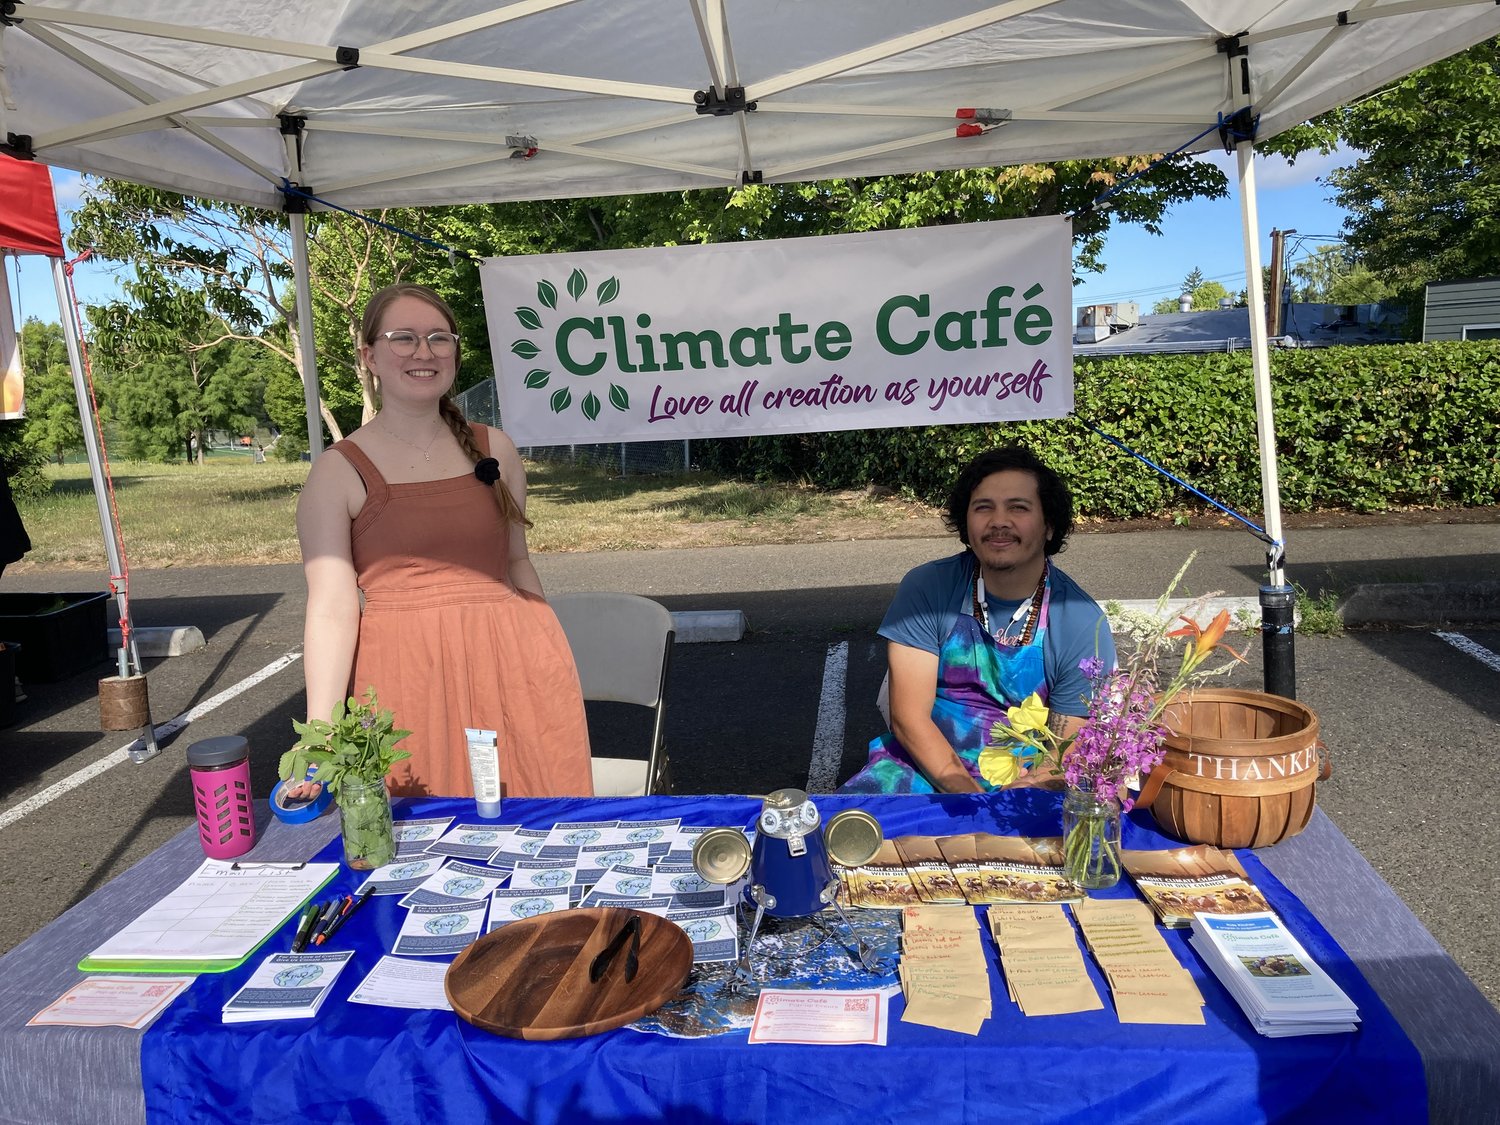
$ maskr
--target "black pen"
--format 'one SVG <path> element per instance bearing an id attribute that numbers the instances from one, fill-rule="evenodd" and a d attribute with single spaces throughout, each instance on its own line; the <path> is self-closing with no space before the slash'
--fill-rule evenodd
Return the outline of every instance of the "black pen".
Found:
<path id="1" fill-rule="evenodd" d="M 292 952 L 300 953 L 304 950 L 313 928 L 321 913 L 320 908 L 315 904 L 309 904 L 303 911 L 292 945 Z"/>
<path id="2" fill-rule="evenodd" d="M 366 887 L 359 895 L 352 899 L 348 906 L 340 912 L 331 925 L 322 936 L 324 940 L 330 939 L 334 936 L 344 923 L 372 893 L 372 888 Z"/>

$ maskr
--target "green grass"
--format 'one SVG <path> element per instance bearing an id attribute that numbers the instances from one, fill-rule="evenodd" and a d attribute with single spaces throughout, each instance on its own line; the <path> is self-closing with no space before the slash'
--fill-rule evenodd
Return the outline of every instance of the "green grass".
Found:
<path id="1" fill-rule="evenodd" d="M 800 485 L 753 485 L 704 472 L 616 477 L 596 468 L 528 463 L 528 513 L 535 524 L 527 538 L 532 550 L 547 552 L 809 541 L 825 538 L 873 538 L 937 532 L 929 510 L 897 498 L 874 499 L 862 493 L 831 493 Z M 306 463 L 252 463 L 248 456 L 211 456 L 204 466 L 117 461 L 112 467 L 127 561 L 136 568 L 299 561 L 295 524 L 296 501 L 309 469 Z M 48 467 L 51 493 L 19 506 L 34 548 L 16 570 L 100 566 L 104 558 L 97 508 L 86 464 Z"/>
<path id="2" fill-rule="evenodd" d="M 1297 632 L 1306 635 L 1341 636 L 1344 632 L 1344 623 L 1340 606 L 1342 598 L 1337 590 L 1323 590 L 1314 595 L 1299 583 L 1293 583 L 1297 601 L 1298 621 Z"/>
<path id="3" fill-rule="evenodd" d="M 294 523 L 296 499 L 306 475 L 307 465 L 272 462 L 256 465 L 244 457 L 211 458 L 204 466 L 116 461 L 112 466 L 115 498 L 128 564 L 144 567 L 245 562 L 291 561 L 298 558 Z M 24 561 L 36 567 L 96 566 L 104 559 L 98 508 L 86 465 L 72 464 L 46 470 L 54 486 L 46 496 L 19 505 L 33 548 Z"/>

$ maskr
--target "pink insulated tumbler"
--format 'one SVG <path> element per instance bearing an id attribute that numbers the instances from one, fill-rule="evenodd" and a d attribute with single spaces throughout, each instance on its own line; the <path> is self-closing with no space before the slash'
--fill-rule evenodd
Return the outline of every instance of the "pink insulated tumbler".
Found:
<path id="1" fill-rule="evenodd" d="M 215 859 L 231 859 L 245 854 L 254 845 L 255 827 L 248 758 L 248 740 L 241 736 L 220 736 L 199 741 L 189 746 L 187 753 L 201 844 L 206 856 Z"/>

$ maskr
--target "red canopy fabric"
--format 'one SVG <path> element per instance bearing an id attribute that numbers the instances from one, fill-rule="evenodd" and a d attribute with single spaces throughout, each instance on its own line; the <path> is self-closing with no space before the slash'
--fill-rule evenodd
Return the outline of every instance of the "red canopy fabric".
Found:
<path id="1" fill-rule="evenodd" d="M 0 223 L 0 248 L 59 257 L 65 256 L 48 166 L 0 155 Z"/>

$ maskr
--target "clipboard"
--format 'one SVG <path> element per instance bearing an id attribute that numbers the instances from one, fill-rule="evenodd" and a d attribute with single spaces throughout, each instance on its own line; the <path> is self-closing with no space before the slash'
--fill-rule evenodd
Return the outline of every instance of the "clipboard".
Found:
<path id="1" fill-rule="evenodd" d="M 190 973 L 224 973 L 241 965 L 290 919 L 341 869 L 338 863 L 258 864 L 206 860 L 190 877 L 77 963 L 83 972 Z"/>

